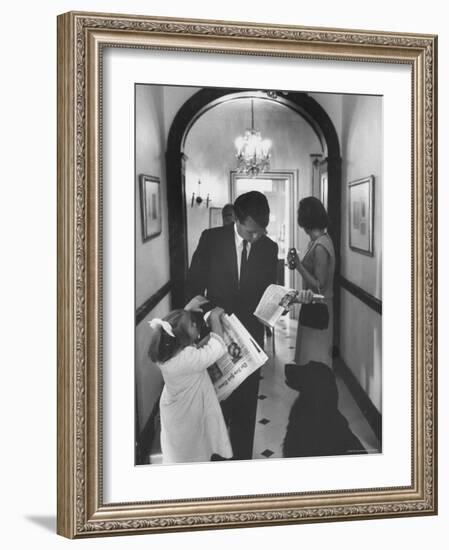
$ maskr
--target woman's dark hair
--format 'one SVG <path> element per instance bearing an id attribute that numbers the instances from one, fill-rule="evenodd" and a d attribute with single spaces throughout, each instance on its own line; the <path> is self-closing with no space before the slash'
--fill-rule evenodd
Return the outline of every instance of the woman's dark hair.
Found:
<path id="1" fill-rule="evenodd" d="M 199 327 L 202 321 L 202 314 L 195 312 L 182 309 L 171 311 L 163 320 L 170 324 L 175 337 L 170 336 L 161 326 L 155 329 L 153 333 L 148 352 L 150 359 L 154 362 L 164 362 L 175 356 L 179 351 L 188 345 L 192 344 L 190 336 L 187 329 L 192 321 Z"/>
<path id="2" fill-rule="evenodd" d="M 257 191 L 250 191 L 239 196 L 234 203 L 234 208 L 237 219 L 240 223 L 244 223 L 247 218 L 251 217 L 260 227 L 264 228 L 268 227 L 270 211 L 268 201 L 265 195 Z"/>
<path id="3" fill-rule="evenodd" d="M 329 223 L 328 215 L 321 201 L 315 197 L 311 196 L 303 199 L 299 202 L 297 217 L 297 221 L 299 226 L 307 230 L 320 229 L 324 229 L 328 227 Z"/>

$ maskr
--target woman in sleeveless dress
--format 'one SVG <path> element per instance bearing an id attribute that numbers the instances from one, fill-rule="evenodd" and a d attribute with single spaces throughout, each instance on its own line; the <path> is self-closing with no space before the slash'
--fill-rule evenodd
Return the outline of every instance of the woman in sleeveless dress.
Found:
<path id="1" fill-rule="evenodd" d="M 322 203 L 316 197 L 306 197 L 300 201 L 298 209 L 298 225 L 310 236 L 310 242 L 307 250 L 301 261 L 296 255 L 295 267 L 302 277 L 304 289 L 310 289 L 314 292 L 324 296 L 324 302 L 327 306 L 329 311 L 329 326 L 325 329 L 316 329 L 298 324 L 295 357 L 295 364 L 304 365 L 312 361 L 324 363 L 332 368 L 333 326 L 333 286 L 335 266 L 335 253 L 333 243 L 327 232 L 328 222 L 327 213 Z"/>

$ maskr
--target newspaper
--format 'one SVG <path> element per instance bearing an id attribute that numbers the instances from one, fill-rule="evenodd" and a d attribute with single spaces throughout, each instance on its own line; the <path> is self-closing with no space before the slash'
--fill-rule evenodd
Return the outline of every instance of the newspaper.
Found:
<path id="1" fill-rule="evenodd" d="M 289 306 L 297 297 L 299 293 L 297 290 L 290 289 L 276 284 L 272 284 L 267 287 L 254 313 L 255 316 L 265 325 L 272 328 L 281 316 L 281 315 L 287 311 Z"/>
<path id="2" fill-rule="evenodd" d="M 223 315 L 222 320 L 224 336 L 223 338 L 229 352 L 212 365 L 208 370 L 219 400 L 224 400 L 251 374 L 263 365 L 269 358 L 235 315 Z"/>

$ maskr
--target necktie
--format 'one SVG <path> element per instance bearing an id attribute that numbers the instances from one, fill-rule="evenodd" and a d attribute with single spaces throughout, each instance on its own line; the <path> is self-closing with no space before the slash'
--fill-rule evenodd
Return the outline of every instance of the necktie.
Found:
<path id="1" fill-rule="evenodd" d="M 245 240 L 243 240 L 242 243 L 241 263 L 240 266 L 240 286 L 242 286 L 246 274 L 247 266 L 248 255 L 247 252 L 247 246 L 248 242 Z"/>

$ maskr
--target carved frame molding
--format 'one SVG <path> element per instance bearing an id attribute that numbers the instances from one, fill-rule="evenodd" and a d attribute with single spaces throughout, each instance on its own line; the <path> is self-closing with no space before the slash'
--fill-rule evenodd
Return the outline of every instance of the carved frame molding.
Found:
<path id="1" fill-rule="evenodd" d="M 436 368 L 437 336 L 436 132 L 437 36 L 208 21 L 70 12 L 58 17 L 58 533 L 73 538 L 97 535 L 254 526 L 351 519 L 358 519 L 435 514 L 437 510 Z M 311 493 L 217 498 L 170 502 L 131 503 L 104 505 L 102 501 L 102 449 L 101 436 L 102 414 L 102 297 L 101 86 L 101 53 L 104 46 L 182 50 L 322 59 L 410 64 L 412 71 L 413 134 L 412 145 L 412 244 L 412 358 L 412 486 L 405 487 Z"/>

